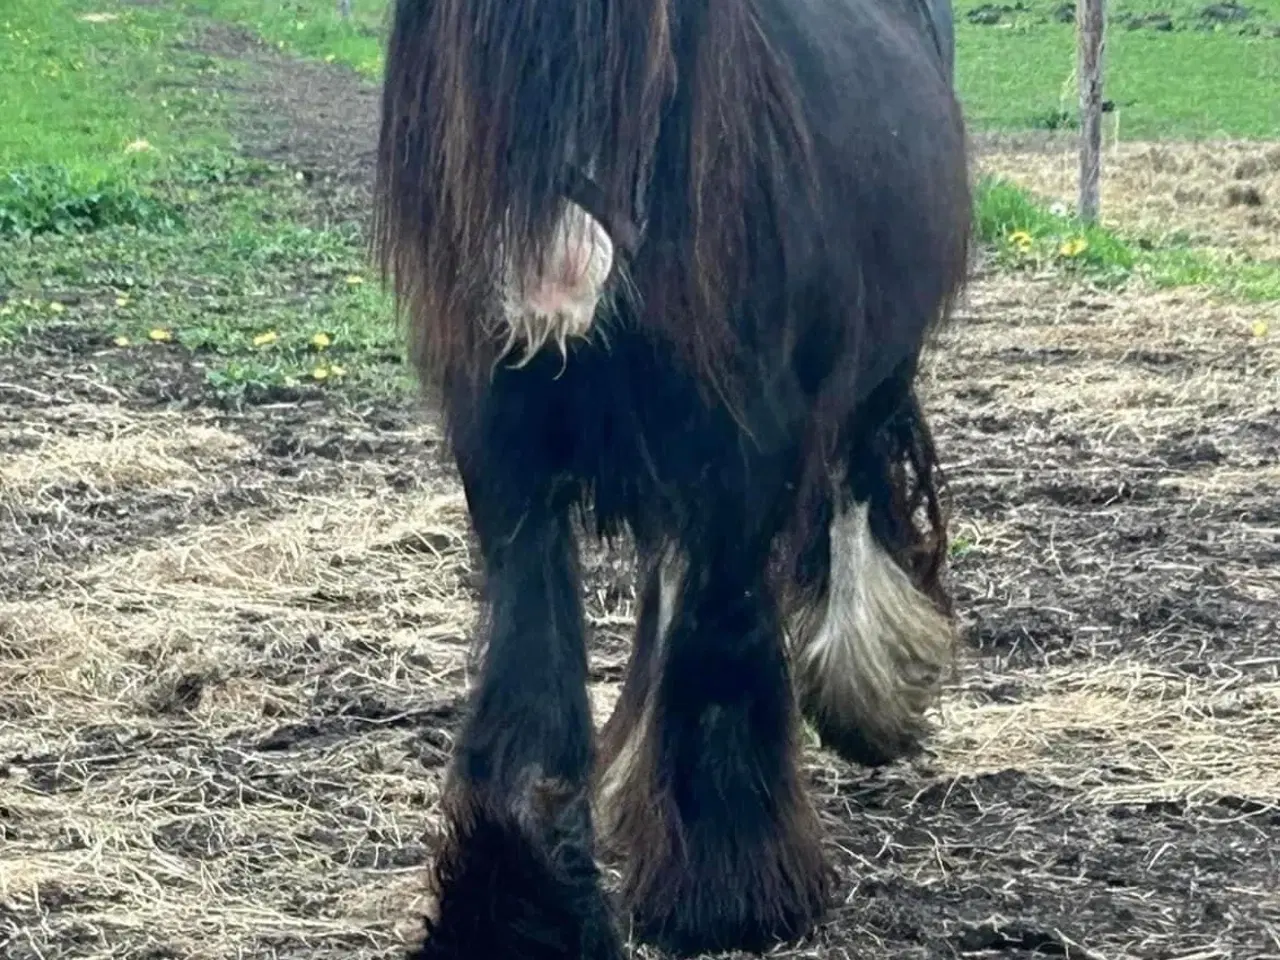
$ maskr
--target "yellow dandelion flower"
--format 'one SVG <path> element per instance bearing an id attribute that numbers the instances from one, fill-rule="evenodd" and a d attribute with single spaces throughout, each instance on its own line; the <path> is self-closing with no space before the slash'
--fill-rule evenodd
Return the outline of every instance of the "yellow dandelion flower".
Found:
<path id="1" fill-rule="evenodd" d="M 1019 230 L 1011 233 L 1008 238 L 1010 243 L 1021 252 L 1025 253 L 1031 249 L 1033 242 L 1031 235 L 1025 231 Z"/>
<path id="2" fill-rule="evenodd" d="M 1077 237 L 1068 240 L 1062 244 L 1059 250 L 1060 255 L 1064 257 L 1071 258 L 1077 257 L 1088 249 L 1088 242 L 1082 237 Z"/>
<path id="3" fill-rule="evenodd" d="M 124 151 L 127 154 L 152 151 L 155 148 L 144 138 L 139 138 L 130 142 L 125 146 Z"/>
<path id="4" fill-rule="evenodd" d="M 130 297 L 126 295 L 120 295 L 115 298 L 115 303 L 117 307 L 126 307 L 130 302 Z"/>
<path id="5" fill-rule="evenodd" d="M 329 54 L 324 57 L 324 61 L 327 63 L 334 63 L 337 57 L 333 54 Z"/>
<path id="6" fill-rule="evenodd" d="M 336 364 L 332 364 L 329 369 L 331 375 L 335 377 L 340 377 L 344 376 L 346 372 L 344 367 Z"/>
<path id="7" fill-rule="evenodd" d="M 118 347 L 126 347 L 130 345 L 130 341 L 129 337 L 121 335 L 114 338 L 114 345 Z"/>
<path id="8" fill-rule="evenodd" d="M 1267 336 L 1269 332 L 1269 327 L 1266 321 L 1259 319 L 1252 324 L 1251 329 L 1253 336 L 1261 338 Z"/>
<path id="9" fill-rule="evenodd" d="M 0 308 L 0 317 L 10 316 L 14 314 L 16 310 L 11 306 L 7 305 Z"/>
<path id="10" fill-rule="evenodd" d="M 321 332 L 317 332 L 311 339 L 311 344 L 315 349 L 320 351 L 324 350 L 330 346 L 332 342 L 331 338 L 327 333 Z"/>
<path id="11" fill-rule="evenodd" d="M 49 303 L 49 309 L 51 313 L 60 314 L 65 312 L 66 308 L 62 303 L 54 301 Z"/>
<path id="12" fill-rule="evenodd" d="M 278 334 L 274 331 L 266 331 L 253 337 L 252 343 L 256 347 L 262 347 L 273 343 L 278 340 Z"/>
<path id="13" fill-rule="evenodd" d="M 366 281 L 363 276 L 356 274 L 346 276 L 346 283 L 351 286 L 357 286 L 362 284 Z"/>
<path id="14" fill-rule="evenodd" d="M 329 370 L 325 367 L 320 366 L 313 369 L 311 374 L 313 379 L 317 381 L 323 381 L 327 379 L 329 375 Z"/>
<path id="15" fill-rule="evenodd" d="M 148 335 L 150 340 L 157 342 L 167 342 L 173 340 L 173 335 L 168 329 L 162 328 L 153 328 Z"/>

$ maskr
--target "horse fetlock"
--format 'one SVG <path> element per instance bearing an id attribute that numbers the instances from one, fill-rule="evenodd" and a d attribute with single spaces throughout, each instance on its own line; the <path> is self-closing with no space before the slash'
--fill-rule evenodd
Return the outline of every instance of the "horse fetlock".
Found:
<path id="1" fill-rule="evenodd" d="M 756 703 L 708 704 L 683 719 L 668 711 L 658 725 L 652 713 L 632 732 L 633 751 L 618 755 L 627 765 L 611 809 L 610 846 L 624 856 L 622 893 L 640 939 L 680 955 L 735 949 L 757 951 L 805 935 L 823 914 L 831 879 L 821 851 L 819 825 L 785 745 L 791 738 L 786 727 L 767 732 L 751 722 Z"/>
<path id="2" fill-rule="evenodd" d="M 653 823 L 654 831 L 668 830 L 668 835 L 654 841 L 650 850 L 633 849 L 624 876 L 623 896 L 640 939 L 678 956 L 733 950 L 756 952 L 806 936 L 819 921 L 826 909 L 832 878 L 821 852 L 817 822 L 807 804 L 767 821 L 754 820 L 749 813 L 737 820 L 730 817 L 706 818 L 675 824 Z"/>
<path id="3" fill-rule="evenodd" d="M 589 814 L 585 796 L 556 782 L 530 779 L 524 795 L 501 799 L 486 791 L 457 787 L 446 800 L 448 825 L 433 869 L 434 908 L 425 923 L 426 939 L 409 960 L 487 960 L 493 956 L 521 960 L 620 960 L 623 952 L 610 907 L 604 894 L 592 850 Z"/>

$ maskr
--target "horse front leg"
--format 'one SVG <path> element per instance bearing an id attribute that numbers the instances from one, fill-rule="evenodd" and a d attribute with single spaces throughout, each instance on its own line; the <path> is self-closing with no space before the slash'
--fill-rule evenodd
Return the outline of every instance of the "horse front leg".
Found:
<path id="1" fill-rule="evenodd" d="M 586 689 L 587 665 L 576 548 L 563 497 L 557 497 L 552 470 L 519 401 L 491 396 L 488 410 L 455 432 L 455 451 L 482 551 L 487 583 L 488 644 L 445 790 L 446 839 L 435 866 L 436 915 L 415 960 L 611 960 L 622 954 L 594 858 L 589 778 L 592 759 L 592 725 Z"/>

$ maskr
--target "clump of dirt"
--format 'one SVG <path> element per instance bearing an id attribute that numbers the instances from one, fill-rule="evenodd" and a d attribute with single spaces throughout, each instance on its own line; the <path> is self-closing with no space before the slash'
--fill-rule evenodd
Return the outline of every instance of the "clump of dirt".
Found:
<path id="1" fill-rule="evenodd" d="M 1141 13 L 1118 14 L 1115 19 L 1129 30 L 1149 29 L 1160 32 L 1171 32 L 1176 28 L 1172 16 L 1164 12 Z"/>
<path id="2" fill-rule="evenodd" d="M 1252 184 L 1233 184 L 1228 186 L 1225 192 L 1225 202 L 1227 206 L 1261 207 L 1264 201 L 1262 192 Z"/>
<path id="3" fill-rule="evenodd" d="M 1023 12 L 1027 9 L 1023 3 L 1019 2 L 1014 4 L 999 4 L 987 3 L 981 4 L 967 11 L 965 17 L 971 23 L 979 25 L 996 25 L 1012 15 Z"/>
<path id="4" fill-rule="evenodd" d="M 1251 15 L 1250 9 L 1232 0 L 1224 0 L 1206 6 L 1200 11 L 1199 16 L 1201 20 L 1209 24 L 1226 23 L 1239 23 L 1250 19 Z"/>

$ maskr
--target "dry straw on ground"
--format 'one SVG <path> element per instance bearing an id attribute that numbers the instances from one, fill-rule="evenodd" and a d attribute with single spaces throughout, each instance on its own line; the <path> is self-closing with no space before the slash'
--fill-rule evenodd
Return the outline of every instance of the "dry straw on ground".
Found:
<path id="1" fill-rule="evenodd" d="M 1196 295 L 1113 294 L 992 278 L 973 289 L 967 308 L 976 318 L 950 332 L 929 367 L 926 392 L 950 461 L 959 555 L 954 571 L 973 644 L 939 712 L 939 732 L 925 759 L 878 780 L 811 750 L 805 760 L 850 894 L 848 938 L 800 953 L 837 958 L 849 943 L 893 942 L 895 924 L 920 923 L 925 938 L 992 938 L 1066 909 L 1074 894 L 1052 864 L 1074 835 L 1099 831 L 1108 811 L 1177 805 L 1199 832 L 1264 822 L 1280 804 L 1280 657 L 1235 652 L 1229 635 L 1194 621 L 1124 627 L 1126 605 L 1141 605 L 1146 582 L 1277 610 L 1276 573 L 1253 562 L 1275 522 L 1237 519 L 1267 498 L 1277 476 L 1254 427 L 1280 404 L 1275 382 L 1256 375 L 1276 362 L 1274 346 L 1245 337 L 1252 314 Z M 393 956 L 421 913 L 440 768 L 447 758 L 469 672 L 476 588 L 464 503 L 452 477 L 407 488 L 387 486 L 377 460 L 364 459 L 317 492 L 282 479 L 263 508 L 114 551 L 74 569 L 57 595 L 23 597 L 0 606 L 4 836 L 9 854 L 0 860 L 0 916 L 23 957 L 137 957 L 147 950 L 182 956 Z M 256 460 L 255 429 L 171 423 L 167 415 L 104 407 L 78 437 L 59 424 L 23 423 L 42 440 L 7 469 L 5 497 L 20 508 L 87 474 L 104 498 L 204 482 L 213 466 L 232 475 Z M 615 697 L 634 609 L 630 587 L 592 553 L 587 594 L 597 635 L 592 696 L 600 720 Z M 955 885 L 1037 891 L 1043 906 L 1015 921 L 903 918 Z M 1176 922 L 1137 914 L 1147 947 L 1070 924 L 1069 910 L 1051 924 L 1060 942 L 1111 944 L 1106 956 L 1153 956 L 1175 941 Z M 1277 908 L 1247 840 L 1223 848 L 1256 931 Z M 1187 855 L 1159 829 L 1140 842 L 1152 870 L 1187 871 Z M 1145 516 L 1167 524 L 1174 536 L 1146 544 L 1115 539 Z M 1230 550 L 1213 560 L 1214 586 L 1202 587 L 1201 532 Z M 1178 466 L 1177 451 L 1209 442 L 1214 455 Z M 1070 614 L 1056 635 L 1042 632 L 1055 604 Z M 1038 858 L 1035 871 L 1014 867 L 1018 855 Z M 1036 837 L 1021 853 L 1004 836 Z M 869 891 L 906 884 L 886 902 Z M 1115 621 L 1096 604 L 1122 607 Z"/>

